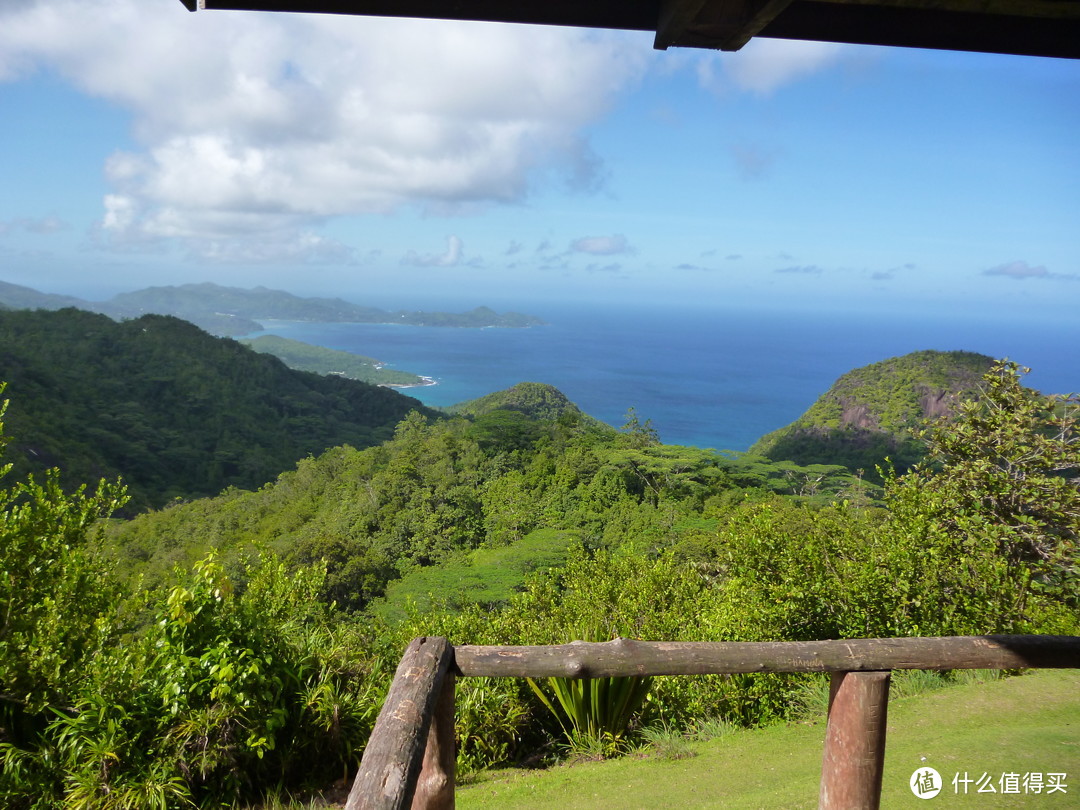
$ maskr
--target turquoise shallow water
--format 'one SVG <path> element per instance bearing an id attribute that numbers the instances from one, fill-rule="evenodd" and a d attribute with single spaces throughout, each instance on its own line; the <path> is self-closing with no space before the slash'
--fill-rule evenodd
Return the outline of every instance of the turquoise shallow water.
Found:
<path id="1" fill-rule="evenodd" d="M 797 418 L 838 376 L 853 368 L 921 349 L 964 350 L 1008 357 L 1033 368 L 1027 384 L 1049 393 L 1080 389 L 1080 324 L 1006 323 L 967 319 L 830 313 L 826 315 L 670 308 L 648 309 L 559 306 L 528 310 L 550 322 L 547 326 L 528 329 L 464 329 L 352 324 L 268 323 L 266 332 L 378 358 L 391 366 L 435 378 L 437 385 L 404 391 L 429 405 L 446 406 L 529 380 L 554 384 L 587 413 L 619 427 L 629 406 L 653 422 L 665 442 L 744 451 L 760 436 Z"/>

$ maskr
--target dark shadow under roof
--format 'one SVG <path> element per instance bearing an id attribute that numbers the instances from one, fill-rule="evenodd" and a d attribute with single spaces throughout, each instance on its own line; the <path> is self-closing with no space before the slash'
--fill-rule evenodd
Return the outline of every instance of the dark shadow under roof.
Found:
<path id="1" fill-rule="evenodd" d="M 655 48 L 682 47 L 737 50 L 755 36 L 776 38 L 1003 53 L 1080 59 L 1080 0 L 181 0 L 189 8 L 299 12 L 504 22 L 650 31 L 655 32 Z"/>

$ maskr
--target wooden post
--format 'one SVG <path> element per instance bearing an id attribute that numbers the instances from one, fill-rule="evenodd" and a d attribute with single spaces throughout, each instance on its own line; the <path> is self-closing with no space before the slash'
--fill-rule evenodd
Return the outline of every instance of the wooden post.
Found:
<path id="1" fill-rule="evenodd" d="M 878 672 L 835 672 L 832 676 L 828 717 L 819 798 L 819 810 L 879 810 L 884 760 L 890 671 Z"/>
<path id="2" fill-rule="evenodd" d="M 422 767 L 412 805 L 412 810 L 455 810 L 455 796 L 456 741 L 455 736 L 455 675 L 451 670 L 445 676 L 431 722 Z"/>
<path id="3" fill-rule="evenodd" d="M 385 702 L 376 722 L 345 806 L 346 810 L 407 810 L 411 805 L 421 767 L 435 705 L 453 657 L 453 649 L 444 638 L 420 637 L 411 642 L 400 663 Z"/>

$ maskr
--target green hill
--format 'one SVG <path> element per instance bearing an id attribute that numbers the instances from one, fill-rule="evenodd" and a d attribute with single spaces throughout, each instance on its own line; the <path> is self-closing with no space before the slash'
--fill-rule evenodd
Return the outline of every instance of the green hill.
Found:
<path id="1" fill-rule="evenodd" d="M 924 419 L 950 415 L 959 401 L 978 396 L 981 376 L 992 366 L 993 359 L 984 355 L 967 352 L 920 351 L 863 367 L 844 374 L 795 422 L 763 437 L 750 448 L 750 453 L 777 461 L 788 460 L 800 464 L 831 463 L 864 470 L 873 477 L 875 467 L 889 457 L 899 469 L 905 469 L 922 457 L 922 445 L 912 438 L 912 431 Z"/>
<path id="2" fill-rule="evenodd" d="M 501 410 L 518 412 L 533 419 L 544 420 L 556 420 L 568 413 L 576 417 L 584 416 L 583 412 L 560 391 L 552 385 L 533 382 L 522 382 L 502 391 L 495 392 L 476 399 L 457 404 L 447 409 L 452 414 L 477 417 Z"/>
<path id="3" fill-rule="evenodd" d="M 83 309 L 91 308 L 92 303 L 76 297 L 39 292 L 31 288 L 0 281 L 0 305 L 10 309 L 47 309 L 52 310 L 67 307 L 75 307 Z"/>
<path id="4" fill-rule="evenodd" d="M 598 435 L 612 436 L 617 432 L 609 426 L 584 413 L 559 390 L 548 384 L 522 381 L 508 389 L 452 406 L 447 409 L 451 414 L 465 417 L 473 421 L 471 436 L 485 447 L 497 446 L 507 449 L 525 449 L 546 432 L 545 423 L 559 423 L 565 426 L 576 425 Z"/>
<path id="5" fill-rule="evenodd" d="M 119 569 L 143 574 L 149 583 L 167 579 L 175 563 L 188 567 L 211 549 L 218 549 L 227 561 L 236 561 L 250 548 L 269 547 L 301 567 L 326 559 L 330 572 L 325 595 L 343 607 L 356 608 L 383 594 L 387 582 L 447 560 L 460 565 L 462 556 L 484 545 L 493 548 L 517 544 L 538 528 L 576 535 L 584 521 L 600 527 L 593 504 L 576 507 L 573 500 L 592 501 L 585 490 L 599 473 L 607 496 L 621 490 L 629 502 L 635 502 L 634 483 L 614 468 L 601 473 L 607 453 L 603 445 L 616 439 L 616 433 L 596 434 L 582 420 L 537 420 L 518 412 L 497 410 L 473 422 L 458 416 L 428 421 L 421 414 L 411 414 L 398 425 L 391 440 L 362 450 L 341 446 L 304 460 L 256 491 L 228 490 L 215 497 L 179 504 L 109 527 Z M 469 562 L 467 575 L 485 578 L 496 568 L 530 567 L 532 559 L 548 559 L 551 542 L 534 538 L 498 564 L 490 553 Z M 570 451 L 577 459 L 577 474 L 553 480 L 555 465 Z M 517 419 L 508 429 L 496 418 L 508 413 Z M 427 579 L 421 576 L 413 587 L 423 592 Z M 496 589 L 506 590 L 512 586 L 501 580 Z M 558 540 L 559 552 L 569 544 Z"/>
<path id="6" fill-rule="evenodd" d="M 212 495 L 229 486 L 257 488 L 304 457 L 344 443 L 364 448 L 392 437 L 395 425 L 411 410 L 428 411 L 416 400 L 374 385 L 291 370 L 274 357 L 258 353 L 229 339 L 212 337 L 191 324 L 173 317 L 150 315 L 119 323 L 104 316 L 75 309 L 0 311 L 0 379 L 9 383 L 5 396 L 11 399 L 6 431 L 14 438 L 7 452 L 18 474 L 60 466 L 67 486 L 122 475 L 133 495 L 132 508 L 163 504 L 172 498 Z"/>

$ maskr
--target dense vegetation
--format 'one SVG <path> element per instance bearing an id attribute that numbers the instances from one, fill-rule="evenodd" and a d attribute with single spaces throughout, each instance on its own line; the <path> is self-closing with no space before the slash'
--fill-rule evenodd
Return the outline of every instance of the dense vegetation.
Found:
<path id="1" fill-rule="evenodd" d="M 513 545 L 540 529 L 582 536 L 589 547 L 620 545 L 626 536 L 666 545 L 698 537 L 716 526 L 714 512 L 730 500 L 779 493 L 793 496 L 813 488 L 813 499 L 825 504 L 839 492 L 866 503 L 869 489 L 840 467 L 809 467 L 728 457 L 705 450 L 660 444 L 648 428 L 632 420 L 622 435 L 585 417 L 574 407 L 553 420 L 535 420 L 516 410 L 497 409 L 472 419 L 428 420 L 415 412 L 399 424 L 393 441 L 363 451 L 343 446 L 300 462 L 297 468 L 257 491 L 228 490 L 217 497 L 179 505 L 114 526 L 110 531 L 121 570 L 135 570 L 155 583 L 168 577 L 176 562 L 188 566 L 214 548 L 229 561 L 251 548 L 269 547 L 297 563 L 328 561 L 327 597 L 350 609 L 363 608 L 396 578 L 480 548 Z"/>
<path id="2" fill-rule="evenodd" d="M 329 349 L 273 335 L 264 335 L 239 341 L 258 352 L 270 354 L 278 358 L 290 368 L 325 375 L 336 375 L 377 385 L 392 386 L 410 386 L 424 383 L 422 378 L 412 373 L 386 368 L 376 359 L 344 351 Z"/>
<path id="3" fill-rule="evenodd" d="M 59 466 L 67 486 L 123 475 L 131 497 L 129 510 L 162 505 L 172 499 L 211 495 L 227 486 L 258 487 L 305 456 L 345 443 L 366 448 L 393 436 L 394 426 L 412 409 L 424 410 L 418 401 L 387 389 L 343 379 L 293 371 L 271 356 L 258 354 L 232 340 L 211 337 L 189 323 L 167 316 L 145 316 L 118 324 L 104 316 L 73 309 L 54 311 L 11 311 L 0 313 L 0 378 L 9 382 L 13 403 L 9 413 L 10 452 L 17 476 Z"/>
<path id="4" fill-rule="evenodd" d="M 0 600 L 4 616 L 0 634 L 0 804 L 6 808 L 149 808 L 214 806 L 264 794 L 269 787 L 333 779 L 354 756 L 371 724 L 376 698 L 366 675 L 373 663 L 327 606 L 317 600 L 319 568 L 288 574 L 272 559 L 250 565 L 241 590 L 208 557 L 169 589 L 135 601 L 127 600 L 96 551 L 91 523 L 123 502 L 122 490 L 104 484 L 95 495 L 64 496 L 52 474 L 41 483 L 26 481 L 0 491 Z M 146 610 L 141 628 L 128 614 Z"/>
<path id="5" fill-rule="evenodd" d="M 445 635 L 454 643 L 538 644 L 588 637 L 687 640 L 774 640 L 1009 632 L 1080 633 L 1077 540 L 1080 535 L 1080 402 L 1043 397 L 1023 387 L 1015 365 L 998 363 L 985 378 L 980 398 L 914 435 L 926 444 L 926 460 L 901 476 L 886 471 L 881 493 L 838 466 L 805 466 L 660 444 L 650 425 L 631 414 L 621 433 L 599 427 L 566 406 L 537 418 L 528 410 L 558 401 L 553 392 L 531 387 L 463 409 L 471 415 L 437 420 L 411 413 L 386 443 L 363 450 L 343 446 L 305 460 L 258 491 L 237 490 L 104 526 L 100 521 L 123 499 L 115 486 L 65 496 L 52 477 L 15 484 L 0 494 L 0 606 L 7 617 L 0 629 L 0 803 L 12 807 L 144 807 L 219 806 L 324 782 L 354 767 L 400 652 L 413 635 Z M 751 726 L 787 716 L 807 678 L 772 676 L 655 678 L 630 729 L 590 738 L 576 732 L 571 744 L 616 752 L 642 723 L 682 727 L 715 718 Z M 459 684 L 457 725 L 460 767 L 481 767 L 565 750 L 563 721 L 526 682 L 468 678 Z"/>
<path id="6" fill-rule="evenodd" d="M 0 302 L 18 309 L 58 309 L 72 307 L 105 314 L 117 319 L 133 318 L 148 314 L 162 314 L 180 317 L 216 335 L 243 335 L 263 330 L 258 320 L 285 320 L 319 322 L 386 323 L 426 326 L 462 327 L 526 327 L 542 325 L 544 321 L 534 316 L 511 312 L 500 314 L 487 307 L 479 307 L 464 313 L 429 312 L 405 310 L 389 311 L 375 307 L 358 305 L 336 298 L 304 298 L 282 291 L 259 287 L 248 289 L 226 287 L 210 283 L 155 287 L 119 294 L 104 302 L 92 302 L 70 296 L 42 293 L 27 287 L 0 282 Z"/>
<path id="7" fill-rule="evenodd" d="M 982 377 L 991 367 L 993 359 L 984 355 L 968 352 L 921 351 L 875 363 L 844 374 L 794 423 L 764 436 L 750 448 L 750 452 L 775 460 L 789 460 L 800 464 L 827 463 L 842 464 L 853 470 L 864 470 L 871 479 L 881 483 L 876 471 L 887 459 L 896 470 L 906 470 L 922 458 L 924 447 L 914 434 L 925 419 L 950 416 L 961 402 L 978 396 Z"/>

